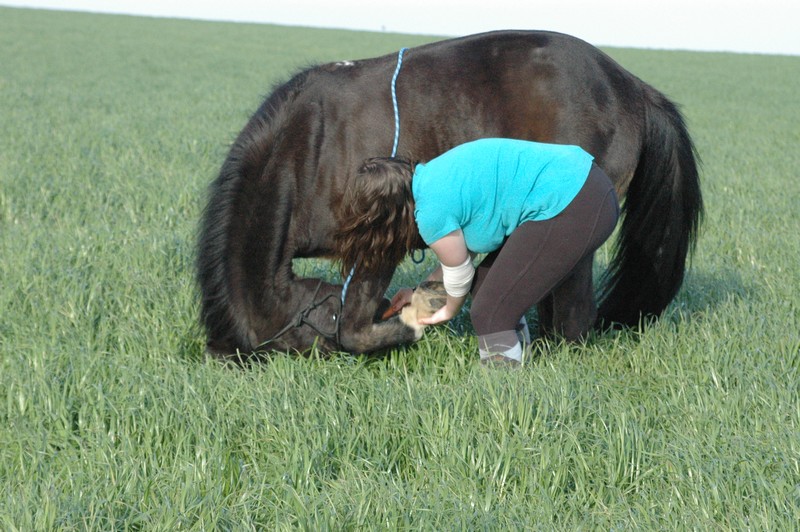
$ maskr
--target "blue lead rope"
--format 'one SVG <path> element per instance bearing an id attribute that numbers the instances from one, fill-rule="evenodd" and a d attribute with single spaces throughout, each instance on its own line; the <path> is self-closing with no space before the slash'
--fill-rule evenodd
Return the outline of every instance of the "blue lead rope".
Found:
<path id="1" fill-rule="evenodd" d="M 344 282 L 341 294 L 341 302 L 343 308 L 346 297 L 347 292 L 351 281 L 352 281 L 355 271 L 355 265 L 349 273 L 347 277 Z"/>
<path id="2" fill-rule="evenodd" d="M 401 48 L 398 53 L 397 65 L 391 82 L 391 93 L 394 113 L 395 127 L 395 132 L 393 145 L 391 154 L 391 158 L 396 156 L 400 135 L 400 120 L 397 96 L 396 93 L 396 82 L 400 72 L 402 65 L 404 53 L 406 52 L 407 48 Z"/>
<path id="3" fill-rule="evenodd" d="M 397 150 L 400 134 L 400 123 L 398 105 L 396 94 L 396 80 L 400 72 L 404 54 L 407 48 L 401 48 L 398 54 L 397 66 L 392 81 L 391 88 L 395 122 L 395 134 L 391 157 L 396 157 Z M 418 259 L 416 255 L 416 250 L 412 250 L 411 259 L 414 264 L 421 264 L 425 258 L 425 249 L 421 250 L 420 258 Z"/>
<path id="4" fill-rule="evenodd" d="M 391 94 L 394 114 L 395 126 L 395 131 L 393 145 L 391 153 L 391 157 L 395 157 L 399 143 L 400 133 L 400 121 L 399 110 L 396 92 L 396 82 L 402 67 L 403 57 L 408 48 L 403 47 L 398 51 L 397 65 L 391 81 Z M 343 307 L 344 305 L 347 292 L 350 284 L 354 276 L 355 270 L 354 265 L 344 282 L 341 294 L 341 301 Z"/>

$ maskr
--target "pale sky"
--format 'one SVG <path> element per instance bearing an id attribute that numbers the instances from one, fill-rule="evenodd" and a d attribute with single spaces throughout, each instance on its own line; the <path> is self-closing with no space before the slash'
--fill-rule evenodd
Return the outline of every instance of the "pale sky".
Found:
<path id="1" fill-rule="evenodd" d="M 0 0 L 0 5 L 231 21 L 449 36 L 457 36 L 497 29 L 543 29 L 571 34 L 600 46 L 780 54 L 800 55 L 800 0 L 479 0 L 229 0 L 217 2 L 178 0 Z"/>

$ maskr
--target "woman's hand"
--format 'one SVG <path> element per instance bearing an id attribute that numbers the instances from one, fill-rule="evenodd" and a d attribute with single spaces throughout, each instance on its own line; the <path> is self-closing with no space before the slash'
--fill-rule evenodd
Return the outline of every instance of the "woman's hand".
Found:
<path id="1" fill-rule="evenodd" d="M 422 325 L 435 325 L 449 321 L 451 319 L 457 315 L 466 298 L 466 296 L 455 298 L 449 295 L 447 297 L 447 303 L 441 308 L 428 318 L 423 318 L 418 320 L 418 323 Z"/>

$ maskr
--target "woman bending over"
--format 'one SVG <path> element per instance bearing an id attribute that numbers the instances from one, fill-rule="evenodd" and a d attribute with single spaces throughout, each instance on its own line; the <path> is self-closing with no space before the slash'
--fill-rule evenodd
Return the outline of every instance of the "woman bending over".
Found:
<path id="1" fill-rule="evenodd" d="M 336 236 L 337 253 L 345 272 L 355 266 L 366 276 L 390 262 L 396 265 L 422 241 L 433 250 L 441 264 L 426 280 L 443 281 L 448 302 L 432 316 L 419 322 L 430 326 L 448 321 L 456 315 L 470 292 L 472 296 L 470 317 L 477 336 L 482 363 L 519 364 L 527 331 L 525 312 L 553 291 L 583 259 L 590 259 L 611 234 L 619 216 L 619 203 L 610 179 L 581 147 L 492 138 L 463 143 L 426 163 L 413 164 L 397 158 L 375 158 L 365 161 L 346 193 L 341 230 Z M 391 301 L 396 311 L 410 302 L 412 289 L 401 289 Z M 589 332 L 590 324 L 566 339 L 577 340 Z M 488 254 L 476 269 L 472 260 L 476 253 Z"/>

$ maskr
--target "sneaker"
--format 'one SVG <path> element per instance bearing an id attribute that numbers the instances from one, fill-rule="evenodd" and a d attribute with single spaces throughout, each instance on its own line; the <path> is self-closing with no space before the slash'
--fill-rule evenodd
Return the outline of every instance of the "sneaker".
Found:
<path id="1" fill-rule="evenodd" d="M 506 357 L 500 354 L 496 354 L 485 358 L 481 358 L 480 362 L 482 366 L 489 368 L 506 369 L 516 370 L 522 367 L 521 362 L 512 358 Z"/>

